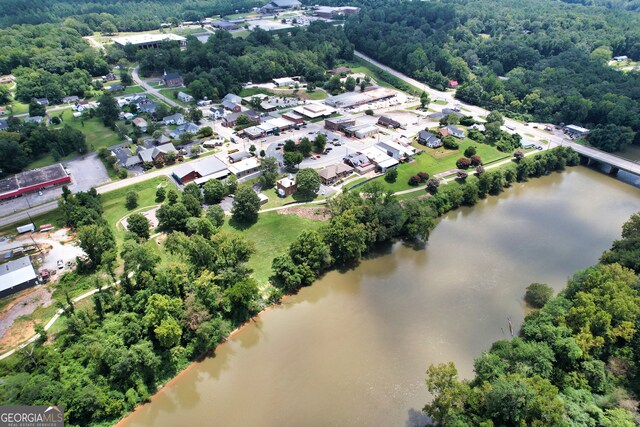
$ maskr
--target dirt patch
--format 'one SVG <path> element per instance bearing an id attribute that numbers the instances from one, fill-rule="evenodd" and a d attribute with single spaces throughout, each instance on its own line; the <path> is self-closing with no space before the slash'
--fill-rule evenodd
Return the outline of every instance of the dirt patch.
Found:
<path id="1" fill-rule="evenodd" d="M 159 207 L 155 207 L 151 209 L 143 212 L 134 212 L 139 213 L 146 217 L 150 225 L 150 229 L 153 229 L 157 227 L 160 221 L 157 218 L 156 213 Z M 126 231 L 128 227 L 128 222 L 127 220 L 129 215 L 119 221 L 117 228 L 120 229 L 121 227 Z"/>
<path id="2" fill-rule="evenodd" d="M 327 209 L 323 207 L 317 206 L 319 207 L 292 207 L 276 211 L 281 215 L 290 214 L 298 216 L 302 218 L 309 219 L 313 220 L 326 221 L 330 219 L 330 215 Z"/>
<path id="3" fill-rule="evenodd" d="M 52 303 L 52 292 L 46 286 L 39 286 L 39 287 L 28 289 L 21 294 L 9 305 L 0 312 L 0 348 L 5 349 L 10 348 L 22 342 L 30 337 L 34 334 L 33 322 L 29 321 L 20 321 L 19 317 L 30 315 L 39 307 L 49 307 Z"/>

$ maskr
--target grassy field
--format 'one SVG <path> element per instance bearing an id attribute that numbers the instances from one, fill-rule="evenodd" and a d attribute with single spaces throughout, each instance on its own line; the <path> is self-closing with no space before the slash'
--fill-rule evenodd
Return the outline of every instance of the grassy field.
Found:
<path id="1" fill-rule="evenodd" d="M 116 132 L 113 131 L 103 125 L 99 118 L 95 117 L 90 119 L 84 119 L 84 125 L 82 118 L 75 118 L 71 109 L 63 110 L 62 116 L 63 124 L 66 124 L 81 131 L 85 134 L 89 151 L 96 151 L 103 147 L 108 147 L 117 144 L 121 142 Z"/>
<path id="2" fill-rule="evenodd" d="M 336 65 L 339 67 L 350 67 L 353 73 L 362 73 L 374 79 L 380 86 L 404 91 L 404 89 L 394 86 L 391 81 L 387 81 L 383 70 L 370 63 L 355 57 L 352 61 L 342 64 Z M 418 94 L 422 92 L 422 88 L 418 88 L 402 81 L 402 84 L 408 87 Z"/>
<path id="3" fill-rule="evenodd" d="M 26 104 L 16 100 L 15 100 L 11 102 L 10 107 L 12 108 L 13 114 L 14 115 L 16 115 L 28 113 L 29 109 L 28 104 Z"/>
<path id="4" fill-rule="evenodd" d="M 123 94 L 127 95 L 130 94 L 141 93 L 145 91 L 145 89 L 139 86 L 129 86 L 124 89 Z"/>
<path id="5" fill-rule="evenodd" d="M 271 263 L 274 258 L 284 253 L 292 241 L 304 230 L 309 230 L 318 229 L 322 224 L 322 222 L 305 219 L 294 215 L 281 215 L 276 212 L 260 213 L 258 222 L 249 228 L 242 230 L 235 229 L 227 223 L 222 227 L 222 231 L 228 231 L 242 234 L 246 239 L 255 242 L 256 252 L 248 262 L 248 266 L 254 270 L 254 277 L 262 284 L 266 283 L 271 273 Z"/>
<path id="6" fill-rule="evenodd" d="M 232 37 L 235 38 L 246 38 L 250 35 L 250 31 L 248 30 L 240 30 L 232 32 Z"/>
<path id="7" fill-rule="evenodd" d="M 307 99 L 314 100 L 322 100 L 327 98 L 328 97 L 327 93 L 322 90 L 318 89 L 317 89 L 312 92 L 307 92 L 309 91 L 300 92 L 305 95 L 303 96 Z"/>
<path id="8" fill-rule="evenodd" d="M 482 159 L 485 164 L 503 158 L 510 157 L 510 155 L 499 151 L 495 148 L 489 145 L 481 144 L 467 138 L 460 144 L 460 148 L 456 150 L 449 150 L 442 148 L 436 149 L 432 149 L 416 145 L 425 151 L 415 157 L 415 161 L 408 163 L 402 164 L 398 166 L 398 176 L 395 183 L 388 183 L 381 177 L 376 179 L 385 185 L 385 187 L 395 192 L 414 188 L 408 185 L 409 178 L 419 172 L 427 172 L 430 176 L 442 172 L 455 168 L 455 164 L 458 158 L 462 157 L 465 149 L 470 146 L 475 146 L 478 154 Z"/>
<path id="9" fill-rule="evenodd" d="M 158 185 L 163 185 L 168 189 L 174 186 L 166 176 L 160 176 L 158 177 L 106 193 L 101 196 L 102 205 L 104 210 L 103 216 L 111 227 L 115 234 L 117 239 L 122 239 L 124 236 L 124 230 L 118 231 L 116 227 L 117 222 L 133 211 L 129 211 L 125 206 L 126 193 L 133 191 L 138 195 L 138 210 L 146 210 L 145 207 L 156 205 L 155 198 L 155 193 Z"/>
<path id="10" fill-rule="evenodd" d="M 307 202 L 312 201 L 307 199 L 304 200 L 297 198 L 295 193 L 293 196 L 288 196 L 283 198 L 278 196 L 274 188 L 268 189 L 260 191 L 269 198 L 269 201 L 260 208 L 263 209 L 267 209 L 279 207 L 292 203 Z M 320 200 L 324 199 L 324 197 L 317 197 L 311 200 Z"/>

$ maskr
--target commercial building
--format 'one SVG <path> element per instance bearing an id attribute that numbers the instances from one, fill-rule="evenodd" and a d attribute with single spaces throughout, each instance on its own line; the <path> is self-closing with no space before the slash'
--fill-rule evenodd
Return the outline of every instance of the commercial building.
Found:
<path id="1" fill-rule="evenodd" d="M 265 5 L 260 9 L 261 13 L 266 14 L 273 13 L 284 10 L 296 8 L 302 6 L 301 2 L 297 0 L 273 0 Z"/>
<path id="2" fill-rule="evenodd" d="M 363 139 L 374 135 L 378 133 L 379 131 L 378 127 L 374 125 L 366 124 L 358 125 L 348 127 L 344 129 L 344 134 L 351 137 L 355 137 L 359 139 Z"/>
<path id="3" fill-rule="evenodd" d="M 199 160 L 186 163 L 184 163 L 175 168 L 172 175 L 176 180 L 179 183 L 183 185 L 193 181 L 200 186 L 210 179 L 223 179 L 230 175 L 230 172 L 226 164 L 218 158 L 214 156 L 210 156 Z"/>
<path id="4" fill-rule="evenodd" d="M 404 161 L 408 161 L 412 160 L 417 151 L 414 147 L 410 146 L 406 146 L 393 141 L 383 141 L 376 145 L 377 147 L 386 152 L 386 154 L 393 158 L 397 160 Z"/>
<path id="5" fill-rule="evenodd" d="M 140 49 L 158 48 L 163 42 L 177 41 L 180 47 L 185 47 L 187 43 L 187 38 L 173 34 L 168 33 L 166 34 L 143 34 L 128 36 L 116 37 L 112 39 L 116 46 L 123 48 L 127 45 L 133 45 Z"/>
<path id="6" fill-rule="evenodd" d="M 229 170 L 238 178 L 243 178 L 254 174 L 259 172 L 259 163 L 258 159 L 254 157 L 251 157 L 246 159 L 236 162 L 229 166 Z"/>
<path id="7" fill-rule="evenodd" d="M 353 172 L 354 168 L 344 163 L 339 163 L 337 164 L 328 166 L 318 171 L 322 184 L 327 185 L 333 185 L 337 181 L 348 176 Z"/>
<path id="8" fill-rule="evenodd" d="M 283 78 L 276 78 L 272 79 L 272 81 L 275 85 L 279 87 L 292 86 L 298 83 L 299 77 L 285 77 Z"/>
<path id="9" fill-rule="evenodd" d="M 0 298 L 7 296 L 37 284 L 38 282 L 37 275 L 31 263 L 29 256 L 25 256 L 23 257 L 0 265 Z"/>
<path id="10" fill-rule="evenodd" d="M 573 125 L 568 125 L 564 127 L 564 132 L 569 135 L 569 136 L 574 138 L 581 137 L 587 134 L 590 131 L 587 129 L 579 126 Z"/>
<path id="11" fill-rule="evenodd" d="M 341 108 L 348 109 L 371 103 L 390 99 L 396 96 L 396 92 L 392 90 L 384 88 L 375 88 L 362 92 L 349 92 L 327 98 L 324 102 L 326 104 L 336 108 Z"/>
<path id="12" fill-rule="evenodd" d="M 319 104 L 304 104 L 306 105 L 299 106 L 293 109 L 293 111 L 309 119 L 316 119 L 331 116 L 335 111 L 335 109 L 331 107 Z"/>
<path id="13" fill-rule="evenodd" d="M 303 124 L 304 122 L 304 117 L 294 112 L 290 111 L 283 114 L 282 113 L 282 118 L 283 118 L 292 122 L 297 125 Z"/>
<path id="14" fill-rule="evenodd" d="M 356 122 L 355 118 L 345 117 L 339 117 L 335 118 L 330 118 L 326 119 L 324 127 L 328 130 L 335 131 L 343 131 L 347 128 L 355 126 Z"/>
<path id="15" fill-rule="evenodd" d="M 23 172 L 13 176 L 0 180 L 0 200 L 17 197 L 23 194 L 39 190 L 48 187 L 56 185 L 65 184 L 71 182 L 71 178 L 62 165 L 61 163 Z"/>
<path id="16" fill-rule="evenodd" d="M 385 173 L 388 169 L 396 167 L 399 163 L 399 161 L 390 156 L 384 151 L 377 146 L 373 146 L 366 149 L 362 151 L 362 154 L 366 156 L 381 172 Z"/>
<path id="17" fill-rule="evenodd" d="M 230 31 L 239 29 L 239 27 L 236 23 L 227 21 L 215 21 L 210 24 L 215 28 L 223 30 Z"/>

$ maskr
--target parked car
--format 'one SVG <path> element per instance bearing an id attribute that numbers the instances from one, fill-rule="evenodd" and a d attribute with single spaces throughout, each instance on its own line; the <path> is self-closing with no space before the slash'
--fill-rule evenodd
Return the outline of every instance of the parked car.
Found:
<path id="1" fill-rule="evenodd" d="M 64 264 L 63 260 L 58 260 L 57 263 L 57 267 L 58 269 L 62 269 L 64 268 Z"/>

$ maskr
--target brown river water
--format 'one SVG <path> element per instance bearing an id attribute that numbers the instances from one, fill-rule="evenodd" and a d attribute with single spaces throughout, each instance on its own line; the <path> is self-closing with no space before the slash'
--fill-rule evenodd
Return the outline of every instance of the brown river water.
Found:
<path id="1" fill-rule="evenodd" d="M 490 197 L 472 208 L 459 209 L 442 218 L 424 249 L 417 250 L 397 242 L 348 272 L 330 272 L 314 284 L 262 314 L 216 350 L 215 356 L 192 365 L 122 423 L 127 426 L 424 426 L 426 419 L 420 412 L 429 397 L 423 381 L 428 364 L 454 360 L 462 377 L 473 376 L 473 360 L 496 340 L 510 336 L 508 318 L 517 334 L 526 310 L 522 298 L 527 284 L 541 281 L 560 291 L 573 271 L 592 265 L 619 235 L 621 226 L 632 213 L 640 210 L 640 189 L 583 166 L 517 185 L 497 197 Z M 635 177 L 622 177 L 631 183 L 639 180 Z"/>

